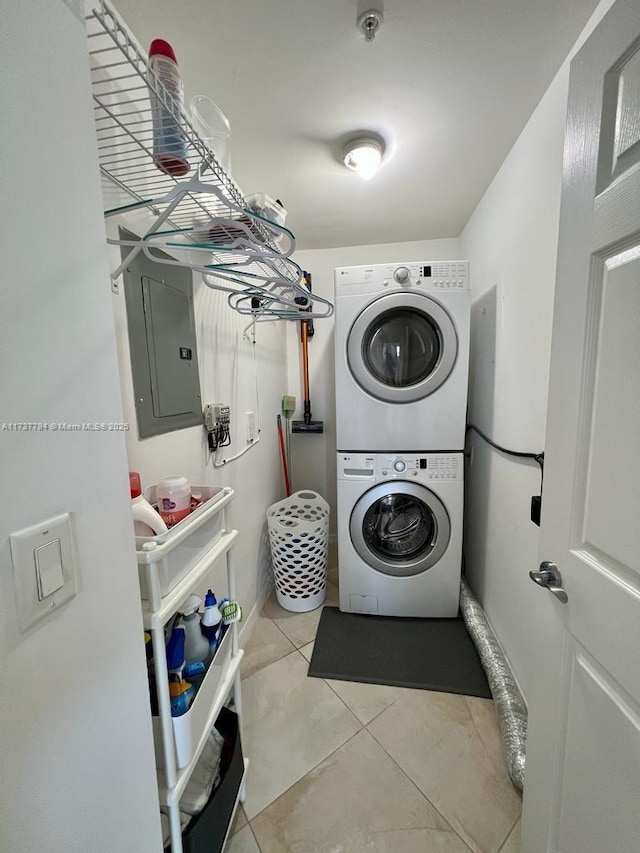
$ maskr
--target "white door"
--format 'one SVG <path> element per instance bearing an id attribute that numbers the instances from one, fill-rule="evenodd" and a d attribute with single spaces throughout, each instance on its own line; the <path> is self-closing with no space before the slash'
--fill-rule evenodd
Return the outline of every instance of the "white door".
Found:
<path id="1" fill-rule="evenodd" d="M 537 683 L 531 694 L 521 853 L 638 853 L 640 849 L 640 3 L 636 0 L 618 0 L 572 62 L 566 139 L 554 321 L 540 558 L 557 564 L 568 599 L 565 604 L 543 587 L 538 593 L 547 597 L 550 629 L 537 640 Z"/>

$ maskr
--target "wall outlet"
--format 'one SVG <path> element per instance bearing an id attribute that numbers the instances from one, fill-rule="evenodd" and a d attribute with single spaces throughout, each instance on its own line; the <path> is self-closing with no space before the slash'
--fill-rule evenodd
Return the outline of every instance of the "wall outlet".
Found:
<path id="1" fill-rule="evenodd" d="M 257 437 L 256 417 L 254 412 L 245 412 L 246 426 L 246 433 L 247 443 L 251 443 L 255 441 Z"/>

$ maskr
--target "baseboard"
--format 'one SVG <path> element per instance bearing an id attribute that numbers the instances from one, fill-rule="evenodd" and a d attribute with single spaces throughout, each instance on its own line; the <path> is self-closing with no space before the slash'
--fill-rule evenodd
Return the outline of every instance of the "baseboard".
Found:
<path id="1" fill-rule="evenodd" d="M 240 648 L 244 648 L 250 637 L 256 621 L 264 606 L 272 589 L 268 587 L 263 590 L 247 616 L 243 616 L 239 633 L 239 642 Z"/>

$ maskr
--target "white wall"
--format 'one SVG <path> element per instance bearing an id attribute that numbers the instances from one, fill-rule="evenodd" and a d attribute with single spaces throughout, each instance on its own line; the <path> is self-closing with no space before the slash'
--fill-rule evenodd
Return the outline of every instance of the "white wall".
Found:
<path id="1" fill-rule="evenodd" d="M 88 853 L 158 853 L 161 843 L 133 533 L 127 498 L 127 471 L 124 437 L 118 432 L 0 431 L 0 670 L 2 682 L 0 705 L 0 850 L 24 853 Z M 3 280 L 0 305 L 1 421 L 49 423 L 118 422 L 122 419 L 83 20 L 80 5 L 75 1 L 35 0 L 4 5 L 0 44 L 2 58 L 1 217 Z M 72 512 L 80 573 L 80 594 L 46 621 L 21 634 L 16 623 L 8 533 L 63 511 Z"/>
<path id="2" fill-rule="evenodd" d="M 228 307 L 226 294 L 205 287 L 199 274 L 194 274 L 194 306 L 202 403 L 222 402 L 231 406 L 232 445 L 218 452 L 216 462 L 225 459 L 247 448 L 245 412 L 252 411 L 258 415 L 260 439 L 238 459 L 218 468 L 214 467 L 203 426 L 196 426 L 141 440 L 138 436 L 131 372 L 124 289 L 113 299 L 125 418 L 132 425 L 127 435 L 127 451 L 130 470 L 140 471 L 144 487 L 156 483 L 162 476 L 182 473 L 194 484 L 230 485 L 236 494 L 227 511 L 227 525 L 238 528 L 240 535 L 234 550 L 237 568 L 237 596 L 247 617 L 266 596 L 273 581 L 265 518 L 266 507 L 285 495 L 280 466 L 276 424 L 282 397 L 286 392 L 286 359 L 285 330 L 282 322 L 261 322 L 255 325 L 255 347 L 253 330 L 248 328 L 250 318 L 238 314 Z M 221 560 L 203 584 L 201 595 L 210 584 L 216 592 L 226 591 L 225 561 Z M 140 233 L 144 219 L 138 216 L 126 219 L 126 226 Z M 112 248 L 109 255 L 112 269 L 120 263 L 120 249 Z M 116 223 L 110 223 L 109 234 L 117 233 Z"/>
<path id="3" fill-rule="evenodd" d="M 565 118 L 569 73 L 568 58 L 549 88 L 461 234 L 461 252 L 471 263 L 472 303 L 470 391 L 470 419 L 497 442 L 510 448 L 538 452 L 544 447 Z M 528 570 L 538 567 L 538 529 L 529 520 L 530 497 L 540 491 L 540 474 L 536 463 L 511 459 L 493 450 L 474 434 L 471 439 L 474 452 L 472 463 L 467 469 L 465 544 L 467 575 L 512 665 L 526 697 L 532 680 L 532 647 L 542 641 L 548 604 L 528 578 Z M 612 0 L 602 2 L 574 48 L 572 55 L 608 8 Z"/>
<path id="4" fill-rule="evenodd" d="M 292 486 L 294 490 L 305 488 L 315 490 L 324 496 L 331 506 L 331 531 L 336 532 L 336 441 L 335 418 L 334 322 L 333 318 L 315 320 L 315 334 L 309 345 L 310 394 L 313 419 L 325 422 L 323 435 L 307 434 L 292 435 L 291 443 L 292 469 Z M 303 269 L 311 272 L 313 292 L 334 301 L 334 268 L 344 266 L 409 261 L 454 259 L 461 256 L 458 239 L 442 239 L 302 251 L 296 253 L 295 259 Z M 299 324 L 288 324 L 287 343 L 289 371 L 288 393 L 296 396 L 298 408 L 293 418 L 301 420 L 303 399 Z"/>

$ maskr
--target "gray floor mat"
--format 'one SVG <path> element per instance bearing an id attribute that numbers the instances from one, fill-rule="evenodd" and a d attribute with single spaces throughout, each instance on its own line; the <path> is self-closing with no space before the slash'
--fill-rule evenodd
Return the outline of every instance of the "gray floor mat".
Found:
<path id="1" fill-rule="evenodd" d="M 491 698 L 488 683 L 474 645 L 461 618 L 441 619 L 401 618 L 343 613 L 334 607 L 325 607 L 320 620 L 308 674 L 314 677 L 407 687 Z"/>

